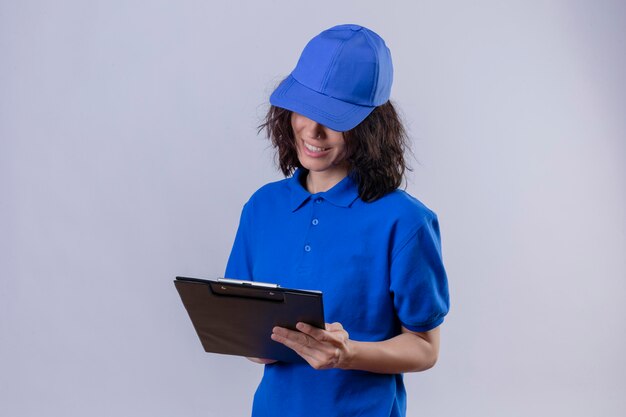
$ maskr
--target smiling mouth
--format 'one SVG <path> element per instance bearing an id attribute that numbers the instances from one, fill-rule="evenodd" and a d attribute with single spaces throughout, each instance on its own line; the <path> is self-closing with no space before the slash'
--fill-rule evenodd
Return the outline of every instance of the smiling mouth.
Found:
<path id="1" fill-rule="evenodd" d="M 314 146 L 309 144 L 303 140 L 304 141 L 302 141 L 305 147 L 312 152 L 321 152 L 331 149 L 329 148 L 323 148 Z"/>

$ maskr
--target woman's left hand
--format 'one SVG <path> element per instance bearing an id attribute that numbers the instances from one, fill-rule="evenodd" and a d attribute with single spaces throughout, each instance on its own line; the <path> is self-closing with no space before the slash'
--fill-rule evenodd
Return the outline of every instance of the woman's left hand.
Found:
<path id="1" fill-rule="evenodd" d="M 326 329 L 320 329 L 304 323 L 300 322 L 295 327 L 300 331 L 295 331 L 280 327 L 274 327 L 271 337 L 274 341 L 281 343 L 295 351 L 315 369 L 346 368 L 351 356 L 351 343 L 348 332 L 344 330 L 343 326 L 339 323 L 326 324 Z"/>

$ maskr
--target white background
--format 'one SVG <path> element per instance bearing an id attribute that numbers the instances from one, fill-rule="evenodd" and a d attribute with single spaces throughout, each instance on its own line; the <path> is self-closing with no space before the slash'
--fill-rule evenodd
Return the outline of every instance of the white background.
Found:
<path id="1" fill-rule="evenodd" d="M 368 26 L 385 38 L 394 58 L 395 78 L 392 94 L 410 129 L 415 157 L 407 189 L 439 214 L 453 307 L 443 326 L 440 361 L 433 370 L 406 376 L 409 416 L 623 416 L 626 412 L 626 143 L 626 4 L 620 1 L 478 1 L 474 2 L 286 1 L 92 0 L 88 1 L 0 0 L 0 416 L 245 416 L 262 368 L 243 359 L 204 353 L 171 281 L 175 275 L 214 277 L 222 274 L 244 201 L 262 184 L 280 178 L 268 142 L 256 132 L 272 89 L 293 68 L 305 43 L 323 29 L 345 22 Z"/>

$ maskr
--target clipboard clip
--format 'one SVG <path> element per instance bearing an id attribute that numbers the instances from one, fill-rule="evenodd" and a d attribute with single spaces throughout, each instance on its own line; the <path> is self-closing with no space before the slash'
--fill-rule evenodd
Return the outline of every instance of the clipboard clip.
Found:
<path id="1" fill-rule="evenodd" d="M 224 296 L 250 298 L 278 302 L 284 302 L 284 293 L 280 290 L 278 284 L 262 283 L 249 281 L 221 278 L 209 285 L 212 292 L 217 295 Z"/>
<path id="2" fill-rule="evenodd" d="M 219 278 L 216 280 L 220 283 L 232 284 L 243 285 L 249 285 L 253 287 L 272 288 L 279 288 L 279 284 L 268 283 L 253 281 L 241 280 L 226 278 Z"/>

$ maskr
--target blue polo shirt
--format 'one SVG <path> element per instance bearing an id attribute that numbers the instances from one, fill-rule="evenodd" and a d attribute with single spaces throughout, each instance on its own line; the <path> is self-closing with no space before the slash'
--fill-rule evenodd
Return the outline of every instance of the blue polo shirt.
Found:
<path id="1" fill-rule="evenodd" d="M 277 283 L 284 287 L 319 290 L 323 291 L 326 322 L 340 322 L 354 341 L 382 341 L 400 334 L 401 326 L 420 332 L 431 330 L 442 323 L 449 307 L 448 286 L 441 254 L 439 229 L 436 215 L 419 201 L 402 190 L 396 190 L 373 202 L 367 203 L 358 198 L 358 186 L 349 175 L 327 192 L 311 194 L 301 185 L 302 170 L 298 170 L 292 177 L 266 185 L 254 193 L 243 209 L 238 230 L 225 273 L 225 277 Z M 332 370 L 315 370 L 307 364 L 289 364 L 281 362 L 265 366 L 264 375 L 255 395 L 252 415 L 256 417 L 273 416 L 394 416 L 406 416 L 406 395 L 401 374 L 379 374 L 361 371 Z"/>

